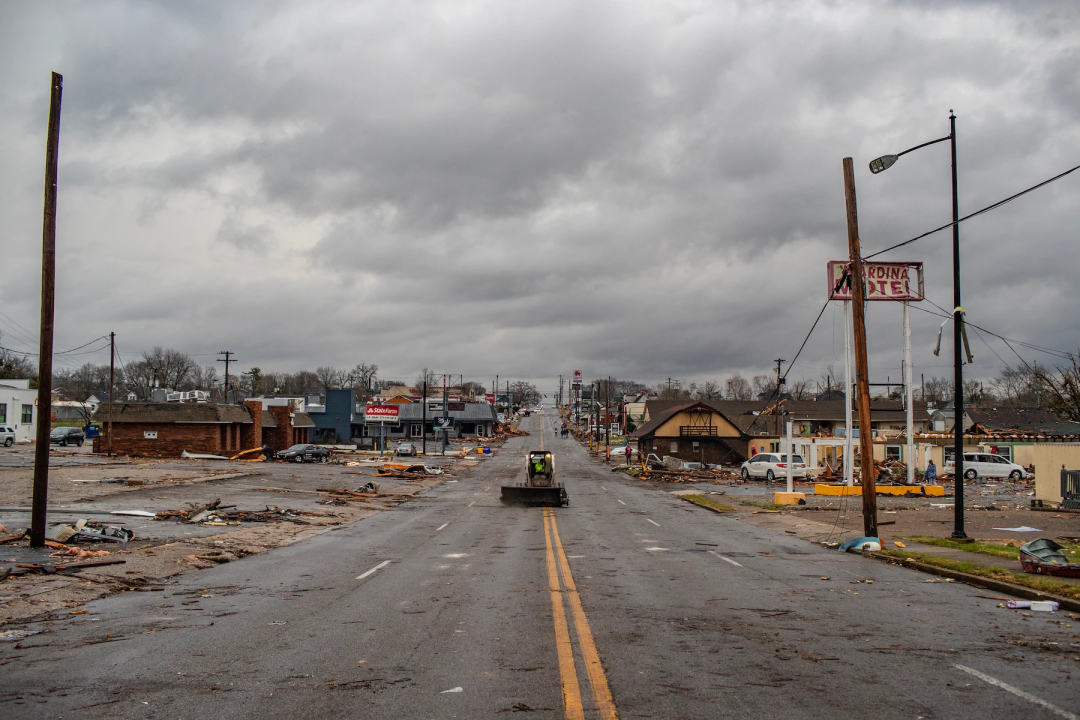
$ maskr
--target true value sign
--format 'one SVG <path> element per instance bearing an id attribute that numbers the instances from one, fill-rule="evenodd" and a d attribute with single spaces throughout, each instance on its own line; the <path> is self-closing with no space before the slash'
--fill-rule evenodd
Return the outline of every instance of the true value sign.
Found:
<path id="1" fill-rule="evenodd" d="M 398 422 L 400 409 L 397 404 L 381 405 L 369 405 L 365 406 L 365 422 Z"/>
<path id="2" fill-rule="evenodd" d="M 863 270 L 867 300 L 882 301 L 918 301 L 923 299 L 923 266 L 922 262 L 888 263 L 863 262 Z M 846 261 L 830 261 L 828 264 L 829 300 L 852 300 L 851 278 L 844 278 L 845 271 L 851 264 Z"/>

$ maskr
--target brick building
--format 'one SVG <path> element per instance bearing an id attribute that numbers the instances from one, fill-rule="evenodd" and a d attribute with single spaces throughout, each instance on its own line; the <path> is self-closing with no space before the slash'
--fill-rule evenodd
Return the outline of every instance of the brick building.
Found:
<path id="1" fill-rule="evenodd" d="M 184 451 L 228 456 L 249 449 L 267 445 L 275 452 L 295 444 L 308 442 L 313 423 L 306 413 L 292 411 L 290 407 L 272 407 L 264 409 L 261 402 L 249 401 L 243 405 L 206 403 L 118 403 L 112 406 L 112 450 L 115 455 L 171 458 L 180 456 Z M 98 408 L 95 418 L 102 427 L 104 433 L 94 440 L 94 452 L 103 453 L 108 448 L 107 425 L 109 405 L 105 404 Z"/>

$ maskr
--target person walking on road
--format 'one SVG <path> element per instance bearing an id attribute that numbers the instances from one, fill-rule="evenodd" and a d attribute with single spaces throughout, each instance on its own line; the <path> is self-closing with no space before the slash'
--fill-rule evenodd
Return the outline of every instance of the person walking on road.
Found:
<path id="1" fill-rule="evenodd" d="M 933 483 L 937 482 L 937 471 L 933 460 L 929 460 L 924 476 L 924 481 L 928 483 Z"/>

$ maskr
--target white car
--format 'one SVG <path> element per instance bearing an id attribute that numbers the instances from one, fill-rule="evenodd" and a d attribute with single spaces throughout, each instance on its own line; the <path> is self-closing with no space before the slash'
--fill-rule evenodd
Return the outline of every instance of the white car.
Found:
<path id="1" fill-rule="evenodd" d="M 776 453 L 758 453 L 741 465 L 741 475 L 745 481 L 752 477 L 759 478 L 764 477 L 770 482 L 779 477 L 786 478 L 788 469 L 787 460 L 787 455 Z M 806 465 L 801 455 L 793 455 L 793 465 L 791 469 L 793 479 L 806 478 Z"/>
<path id="2" fill-rule="evenodd" d="M 0 443 L 5 447 L 11 447 L 15 441 L 15 432 L 13 428 L 5 426 L 0 426 Z"/>
<path id="3" fill-rule="evenodd" d="M 990 453 L 964 452 L 964 477 L 969 480 L 973 480 L 979 477 L 989 478 L 993 477 L 1008 478 L 1013 480 L 1030 478 L 1031 474 L 1021 465 L 1011 462 L 1005 457 Z M 950 459 L 944 462 L 943 473 L 955 474 L 955 462 Z"/>

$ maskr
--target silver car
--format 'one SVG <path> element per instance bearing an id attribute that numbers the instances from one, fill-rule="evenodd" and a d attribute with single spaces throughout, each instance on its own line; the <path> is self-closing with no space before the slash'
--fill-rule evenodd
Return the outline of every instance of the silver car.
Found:
<path id="1" fill-rule="evenodd" d="M 786 478 L 788 470 L 787 454 L 771 453 L 758 453 L 741 465 L 741 476 L 745 480 L 764 477 L 770 483 L 778 477 Z M 801 455 L 792 455 L 794 462 L 790 472 L 793 479 L 806 478 L 806 465 Z"/>
<path id="2" fill-rule="evenodd" d="M 13 428 L 6 426 L 0 426 L 0 443 L 5 447 L 11 447 L 15 441 L 15 433 Z"/>

